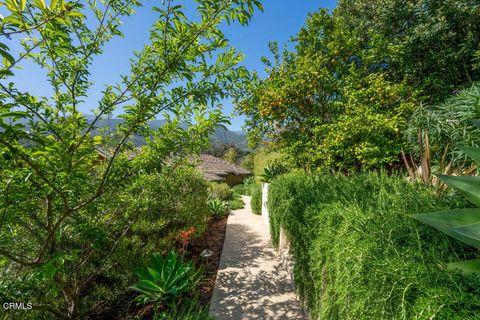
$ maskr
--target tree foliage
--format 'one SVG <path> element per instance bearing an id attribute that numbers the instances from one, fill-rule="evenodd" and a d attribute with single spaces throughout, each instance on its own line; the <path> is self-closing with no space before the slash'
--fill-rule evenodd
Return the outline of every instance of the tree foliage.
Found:
<path id="1" fill-rule="evenodd" d="M 236 164 L 237 161 L 239 157 L 239 153 L 235 147 L 229 147 L 226 151 L 223 156 L 224 159 L 230 163 L 235 164 Z"/>
<path id="2" fill-rule="evenodd" d="M 478 22 L 480 18 L 480 4 L 475 0 L 464 0 L 460 1 L 448 0 L 415 0 L 411 1 L 389 0 L 385 1 L 365 0 L 355 1 L 345 0 L 339 2 L 337 13 L 348 28 L 355 28 L 360 33 L 363 44 L 371 44 L 377 46 L 376 39 L 385 41 L 386 52 L 378 51 L 376 54 L 378 58 L 384 58 L 382 62 L 388 64 L 392 77 L 397 81 L 404 81 L 421 90 L 423 98 L 429 102 L 436 102 L 441 101 L 451 94 L 454 90 L 480 79 L 479 59 L 480 49 L 480 26 Z M 389 47 L 398 47 L 395 52 L 388 51 Z"/>
<path id="3" fill-rule="evenodd" d="M 442 101 L 456 89 L 467 85 L 480 78 L 478 61 L 480 38 L 477 22 L 480 18 L 478 1 L 386 1 L 366 0 L 358 1 L 342 0 L 332 13 L 322 9 L 308 17 L 304 26 L 292 40 L 293 48 L 286 46 L 282 53 L 274 42 L 270 44 L 273 60 L 264 59 L 267 76 L 263 79 L 256 75 L 245 85 L 237 103 L 238 110 L 248 117 L 249 138 L 252 146 L 266 140 L 288 155 L 298 168 L 315 169 L 344 170 L 390 166 L 398 162 L 400 151 L 406 146 L 403 132 L 412 113 L 419 103 Z"/>
<path id="4" fill-rule="evenodd" d="M 98 104 L 92 108 L 95 118 L 90 122 L 79 110 L 92 85 L 91 72 L 94 58 L 100 55 L 110 39 L 121 35 L 121 19 L 132 14 L 140 2 L 133 0 L 116 0 L 77 2 L 53 1 L 48 5 L 43 1 L 21 1 L 7 0 L 4 5 L 9 14 L 0 23 L 0 37 L 19 42 L 21 50 L 13 54 L 5 43 L 0 43 L 0 54 L 4 57 L 0 72 L 0 232 L 1 294 L 4 301 L 32 301 L 35 310 L 28 315 L 38 319 L 65 318 L 77 319 L 95 315 L 101 307 L 107 291 L 93 290 L 93 284 L 106 272 L 120 268 L 118 253 L 136 221 L 138 207 L 125 205 L 125 191 L 140 176 L 148 172 L 160 174 L 168 158 L 185 156 L 205 146 L 209 133 L 227 120 L 221 115 L 218 102 L 233 92 L 235 83 L 247 76 L 247 70 L 237 65 L 243 58 L 229 43 L 219 28 L 221 24 L 236 21 L 246 25 L 252 16 L 255 7 L 261 6 L 257 0 L 197 1 L 198 20 L 192 21 L 185 16 L 182 7 L 166 0 L 156 10 L 158 17 L 150 31 L 150 42 L 132 58 L 129 74 L 121 76 L 117 83 L 107 83 Z M 19 89 L 12 79 L 15 69 L 28 59 L 39 66 L 45 73 L 53 91 L 52 96 L 37 96 Z M 151 136 L 147 121 L 161 115 L 167 119 L 167 125 L 161 129 L 150 149 L 133 162 L 127 153 L 132 135 Z M 120 114 L 121 121 L 113 131 L 100 137 L 92 134 L 99 121 L 114 114 Z M 99 158 L 98 149 L 103 150 L 104 158 Z M 185 129 L 180 128 L 179 123 L 188 123 Z"/>

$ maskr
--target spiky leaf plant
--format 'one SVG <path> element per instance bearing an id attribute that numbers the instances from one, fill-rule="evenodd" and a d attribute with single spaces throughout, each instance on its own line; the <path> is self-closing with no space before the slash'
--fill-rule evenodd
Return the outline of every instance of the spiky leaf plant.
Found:
<path id="1" fill-rule="evenodd" d="M 464 195 L 470 201 L 478 207 L 430 213 L 418 214 L 412 216 L 413 218 L 426 223 L 455 238 L 465 243 L 480 249 L 480 177 L 470 176 L 451 176 L 439 175 L 438 177 L 445 183 L 454 188 Z M 475 259 L 455 263 L 451 263 L 447 266 L 452 269 L 459 269 L 465 273 L 475 272 L 480 273 L 480 259 Z M 474 162 L 480 163 L 480 148 L 461 148 Z"/>

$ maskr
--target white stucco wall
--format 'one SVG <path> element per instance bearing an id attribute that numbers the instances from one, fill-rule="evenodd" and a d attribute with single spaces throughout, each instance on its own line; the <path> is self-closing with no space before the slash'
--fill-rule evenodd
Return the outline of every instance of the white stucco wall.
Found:
<path id="1" fill-rule="evenodd" d="M 269 223 L 268 204 L 268 190 L 269 184 L 267 183 L 262 183 L 262 208 L 261 213 L 263 220 L 267 226 L 268 230 L 270 230 Z"/>

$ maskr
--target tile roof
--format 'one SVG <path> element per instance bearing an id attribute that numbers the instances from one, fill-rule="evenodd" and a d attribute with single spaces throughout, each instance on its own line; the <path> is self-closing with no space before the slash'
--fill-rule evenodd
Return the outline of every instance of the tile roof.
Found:
<path id="1" fill-rule="evenodd" d="M 251 172 L 239 166 L 232 164 L 225 160 L 214 156 L 205 154 L 201 154 L 199 157 L 198 169 L 203 172 L 204 176 L 207 180 L 216 181 L 224 180 L 226 176 L 231 174 L 236 175 L 250 175 Z"/>
<path id="2" fill-rule="evenodd" d="M 226 178 L 224 177 L 222 177 L 210 172 L 203 172 L 203 175 L 206 180 L 211 181 L 226 181 Z"/>

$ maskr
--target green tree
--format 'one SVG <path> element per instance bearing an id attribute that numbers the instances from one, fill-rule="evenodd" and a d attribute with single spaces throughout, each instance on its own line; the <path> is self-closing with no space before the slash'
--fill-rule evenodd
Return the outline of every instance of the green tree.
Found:
<path id="1" fill-rule="evenodd" d="M 403 133 L 409 118 L 418 104 L 443 101 L 457 89 L 467 86 L 480 78 L 479 52 L 480 44 L 480 13 L 478 0 L 453 1 L 417 0 L 412 1 L 342 0 L 331 14 L 323 8 L 308 17 L 305 25 L 293 39 L 294 49 L 280 52 L 276 44 L 272 43 L 273 62 L 265 58 L 267 76 L 264 80 L 253 74 L 250 83 L 245 84 L 237 102 L 237 109 L 247 117 L 249 139 L 253 146 L 265 140 L 289 156 L 297 167 L 342 170 L 391 166 L 398 163 L 399 153 L 406 145 Z"/>
<path id="2" fill-rule="evenodd" d="M 225 160 L 233 164 L 236 164 L 237 160 L 238 160 L 239 154 L 236 148 L 234 147 L 229 147 L 224 154 L 223 157 Z"/>
<path id="3" fill-rule="evenodd" d="M 7 0 L 4 5 L 9 14 L 1 21 L 0 36 L 19 41 L 22 50 L 14 55 L 5 44 L 0 44 L 0 53 L 4 58 L 0 73 L 0 217 L 1 301 L 31 301 L 34 305 L 33 318 L 84 318 L 95 313 L 100 297 L 86 299 L 92 288 L 100 273 L 118 267 L 113 261 L 121 242 L 135 221 L 135 213 L 122 207 L 122 193 L 144 168 L 131 162 L 125 154 L 134 135 L 150 137 L 148 121 L 159 115 L 165 117 L 171 130 L 164 130 L 165 136 L 157 137 L 159 154 L 145 159 L 161 165 L 167 158 L 197 151 L 203 147 L 209 133 L 226 120 L 218 107 L 219 100 L 231 94 L 235 84 L 247 75 L 247 71 L 238 65 L 243 56 L 231 47 L 218 27 L 225 22 L 237 21 L 244 26 L 260 4 L 257 0 L 197 1 L 198 20 L 189 21 L 180 7 L 167 0 L 157 10 L 158 18 L 150 30 L 150 42 L 132 58 L 130 73 L 121 77 L 117 84 L 106 84 L 102 98 L 93 110 L 95 117 L 91 122 L 78 110 L 92 84 L 90 75 L 93 62 L 111 38 L 120 35 L 121 18 L 133 14 L 140 1 L 116 0 L 77 2 L 52 1 L 48 6 L 44 1 Z M 39 97 L 19 89 L 9 79 L 26 58 L 45 71 L 53 92 L 50 97 Z M 113 131 L 100 137 L 93 134 L 99 122 L 119 112 L 122 120 Z M 106 151 L 106 160 L 100 161 L 96 151 L 100 147 Z M 179 129 L 178 124 L 186 121 L 191 123 L 186 129 Z"/>
<path id="4" fill-rule="evenodd" d="M 363 47 L 356 34 L 345 27 L 341 21 L 324 10 L 309 16 L 305 25 L 294 39 L 295 48 L 293 51 L 285 50 L 281 56 L 275 43 L 271 44 L 274 61 L 265 60 L 268 76 L 264 80 L 253 74 L 251 83 L 243 87 L 244 91 L 237 104 L 239 111 L 248 116 L 247 123 L 250 142 L 254 145 L 266 140 L 286 154 L 297 167 L 332 169 L 372 168 L 390 164 L 396 162 L 403 143 L 401 133 L 409 116 L 413 110 L 415 94 L 411 88 L 402 83 L 396 83 L 389 80 L 387 72 L 379 66 L 371 53 L 372 49 Z"/>
<path id="5" fill-rule="evenodd" d="M 388 66 L 389 72 L 396 83 L 404 81 L 422 92 L 423 99 L 429 102 L 435 102 L 442 101 L 455 90 L 480 79 L 479 57 L 480 51 L 480 26 L 478 22 L 480 18 L 480 4 L 475 0 L 464 0 L 460 1 L 450 0 L 415 0 L 411 1 L 391 0 L 384 1 L 370 0 L 343 0 L 338 3 L 335 14 L 342 22 L 346 29 L 354 29 L 363 46 L 368 46 L 378 61 Z M 384 44 L 379 43 L 379 39 L 385 40 Z M 397 49 L 393 53 L 388 47 Z"/>

